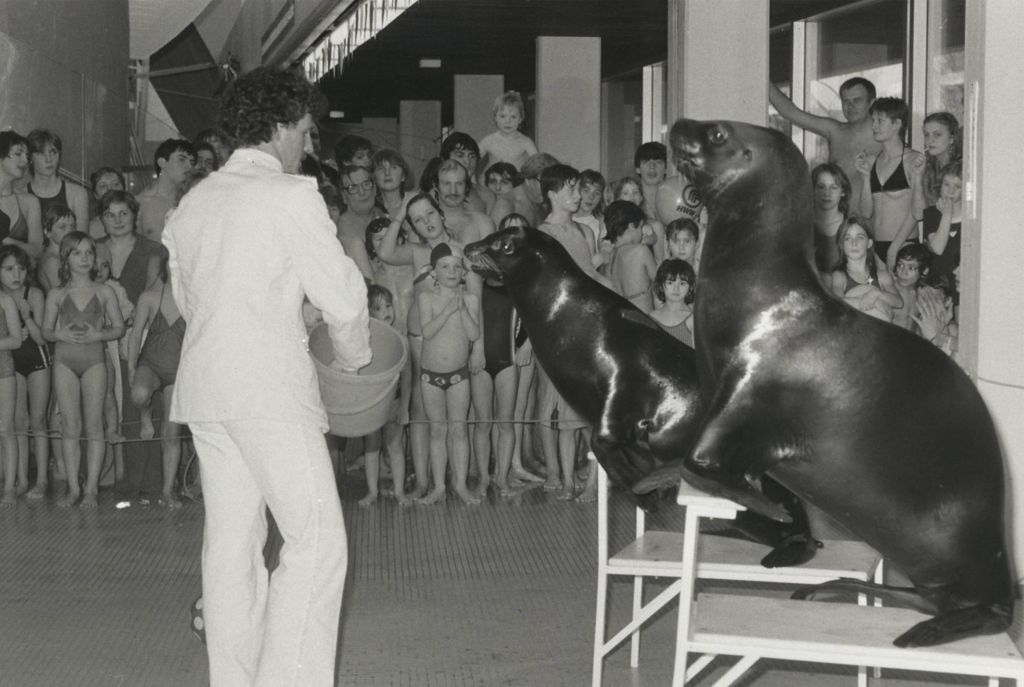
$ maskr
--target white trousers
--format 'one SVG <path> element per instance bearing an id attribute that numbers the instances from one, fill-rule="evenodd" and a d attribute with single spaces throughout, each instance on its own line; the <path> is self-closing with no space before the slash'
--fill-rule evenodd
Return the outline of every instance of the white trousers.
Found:
<path id="1" fill-rule="evenodd" d="M 329 687 L 334 685 L 335 658 L 347 561 L 347 543 L 341 508 L 324 436 L 314 425 L 251 420 L 220 423 L 189 423 L 200 463 L 205 509 L 205 528 L 202 561 L 204 615 L 211 687 Z M 268 506 L 284 539 L 279 565 L 270 577 L 262 556 L 268 528 L 264 506 Z"/>

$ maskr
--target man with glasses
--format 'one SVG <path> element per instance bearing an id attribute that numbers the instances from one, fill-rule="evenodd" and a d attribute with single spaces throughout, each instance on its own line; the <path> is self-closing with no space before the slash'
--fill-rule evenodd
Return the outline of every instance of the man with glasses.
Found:
<path id="1" fill-rule="evenodd" d="M 346 208 L 337 221 L 337 236 L 347 255 L 353 258 L 366 279 L 373 279 L 372 269 L 365 248 L 365 230 L 370 221 L 385 214 L 376 204 L 376 190 L 374 178 L 370 169 L 362 166 L 348 165 L 342 168 L 339 178 L 339 189 Z"/>

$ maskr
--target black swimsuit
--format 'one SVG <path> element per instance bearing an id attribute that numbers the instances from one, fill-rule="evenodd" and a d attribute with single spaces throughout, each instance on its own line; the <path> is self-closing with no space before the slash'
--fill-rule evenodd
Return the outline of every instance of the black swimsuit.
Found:
<path id="1" fill-rule="evenodd" d="M 20 347 L 12 351 L 16 373 L 26 378 L 34 372 L 48 369 L 51 365 L 49 350 L 45 345 L 38 344 L 29 336 L 24 339 Z M 23 296 L 27 301 L 30 287 L 26 284 Z M 22 317 L 19 310 L 20 325 L 24 328 L 27 321 Z M 33 313 L 29 312 L 30 318 Z"/>

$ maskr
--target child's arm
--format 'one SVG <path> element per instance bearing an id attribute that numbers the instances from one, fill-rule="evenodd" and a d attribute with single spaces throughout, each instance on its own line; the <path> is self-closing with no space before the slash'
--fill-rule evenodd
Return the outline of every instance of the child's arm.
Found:
<path id="1" fill-rule="evenodd" d="M 844 292 L 846 284 L 846 274 L 841 270 L 836 270 L 831 273 L 830 280 L 831 290 L 833 295 L 841 299 L 844 299 Z"/>
<path id="2" fill-rule="evenodd" d="M 64 289 L 60 288 L 55 288 L 46 295 L 44 318 L 42 333 L 44 338 L 49 342 L 66 341 L 63 337 L 63 327 L 58 332 L 56 325 L 59 309 L 60 298 L 64 293 Z"/>
<path id="3" fill-rule="evenodd" d="M 649 280 L 653 283 L 657 272 L 657 262 L 650 250 L 643 249 L 642 254 L 642 268 L 644 269 Z"/>
<path id="4" fill-rule="evenodd" d="M 880 265 L 877 274 L 881 295 L 878 299 L 895 309 L 900 309 L 903 305 L 903 299 L 896 287 L 891 275 L 887 269 L 882 269 Z"/>
<path id="5" fill-rule="evenodd" d="M 425 341 L 431 339 L 439 333 L 450 316 L 459 310 L 459 306 L 457 297 L 452 297 L 436 315 L 433 308 L 433 300 L 431 292 L 425 292 L 420 294 L 418 301 L 420 309 L 423 336 Z"/>
<path id="6" fill-rule="evenodd" d="M 144 292 L 139 299 L 135 314 L 135 322 L 129 333 L 127 344 L 127 365 L 129 380 L 133 380 L 140 352 L 143 333 L 150 325 L 155 314 L 153 306 L 152 292 Z"/>
<path id="7" fill-rule="evenodd" d="M 480 320 L 480 310 L 479 301 L 475 295 L 471 293 L 464 293 L 460 299 L 460 313 L 463 329 L 469 341 L 473 342 L 479 340 L 481 332 L 479 324 Z"/>
<path id="8" fill-rule="evenodd" d="M 527 157 L 531 156 L 538 153 L 538 149 L 534 141 L 528 136 L 524 134 L 521 134 L 523 138 L 523 147 Z"/>
<path id="9" fill-rule="evenodd" d="M 54 256 L 48 254 L 43 257 L 39 266 L 39 280 L 45 291 L 48 292 L 57 287 L 59 283 L 59 277 L 58 273 L 59 267 L 59 259 Z"/>
<path id="10" fill-rule="evenodd" d="M 33 317 L 25 317 L 26 326 L 30 336 L 34 342 L 40 345 L 45 345 L 46 341 L 42 333 L 43 316 L 45 311 L 45 299 L 41 290 L 32 286 L 26 299 Z"/>
<path id="11" fill-rule="evenodd" d="M 95 333 L 95 341 L 101 342 L 114 341 L 121 338 L 125 332 L 124 321 L 113 289 L 105 284 L 101 284 L 97 286 L 101 301 L 105 307 L 107 319 L 111 326 L 104 327 Z"/>
<path id="12" fill-rule="evenodd" d="M 0 339 L 0 351 L 11 351 L 20 348 L 23 340 L 21 327 L 18 316 L 18 312 L 16 304 L 13 298 L 5 294 L 0 294 L 0 308 L 2 308 L 8 330 L 8 335 Z"/>
<path id="13" fill-rule="evenodd" d="M 404 217 L 404 213 L 400 217 L 391 222 L 384 234 L 377 253 L 382 262 L 397 266 L 413 264 L 413 244 L 398 245 L 398 238 Z"/>
<path id="14" fill-rule="evenodd" d="M 934 232 L 926 233 L 926 240 L 929 248 L 934 255 L 942 255 L 946 248 L 950 235 L 952 208 L 950 202 L 945 198 L 939 198 L 936 204 L 936 208 L 940 213 L 940 218 L 937 229 Z"/>

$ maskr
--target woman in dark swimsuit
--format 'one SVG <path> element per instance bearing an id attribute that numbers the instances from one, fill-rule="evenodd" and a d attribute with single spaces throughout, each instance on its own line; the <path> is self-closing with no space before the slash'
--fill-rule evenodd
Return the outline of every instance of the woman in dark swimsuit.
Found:
<path id="1" fill-rule="evenodd" d="M 45 215 L 46 210 L 52 203 L 70 207 L 75 214 L 76 226 L 84 232 L 89 225 L 89 195 L 84 187 L 74 182 L 59 177 L 59 171 L 62 154 L 62 141 L 56 133 L 42 128 L 30 132 L 27 137 L 32 171 L 32 179 L 27 185 L 28 192 L 39 199 L 41 214 Z"/>
<path id="2" fill-rule="evenodd" d="M 161 443 L 164 481 L 161 499 L 164 505 L 172 509 L 180 507 L 181 503 L 174 490 L 181 453 L 181 425 L 171 422 L 169 418 L 170 400 L 173 393 L 185 329 L 185 323 L 168 287 L 165 260 L 162 264 L 162 283 L 160 288 L 144 292 L 139 298 L 128 343 L 127 363 L 132 402 L 141 412 L 141 437 L 147 439 L 154 437 L 151 402 L 155 392 L 161 391 L 164 410 L 162 420 Z M 144 345 L 140 342 L 146 328 L 148 332 Z"/>
<path id="3" fill-rule="evenodd" d="M 14 183 L 24 178 L 28 169 L 28 143 L 25 138 L 12 131 L 2 131 L 0 135 L 0 244 L 18 246 L 25 250 L 33 260 L 37 260 L 43 252 L 43 238 L 39 203 L 35 197 L 15 190 Z"/>
<path id="4" fill-rule="evenodd" d="M 99 213 L 108 236 L 98 242 L 111 250 L 111 276 L 121 284 L 133 305 L 137 307 L 140 295 L 159 282 L 159 265 L 165 250 L 161 245 L 136 233 L 136 223 L 139 207 L 133 195 L 125 191 L 110 190 L 100 200 Z M 135 499 L 143 493 L 156 495 L 163 485 L 161 449 L 158 442 L 129 441 L 123 445 L 124 479 L 118 484 L 118 496 L 122 499 Z M 129 440 L 140 438 L 141 420 L 139 409 L 133 403 L 122 403 L 121 434 Z M 130 388 L 126 361 L 121 358 L 122 398 L 130 398 Z M 162 405 L 154 402 L 153 411 L 161 417 Z"/>
<path id="5" fill-rule="evenodd" d="M 125 329 L 116 295 L 111 287 L 96 281 L 95 243 L 86 233 L 75 231 L 65 236 L 60 245 L 61 261 L 58 286 L 47 294 L 42 335 L 48 340 L 55 342 L 53 371 L 54 387 L 61 412 L 63 458 L 68 478 L 68 494 L 57 504 L 63 508 L 73 505 L 81 498 L 81 507 L 96 507 L 99 475 L 105 452 L 103 413 L 107 385 L 104 343 L 122 337 Z M 87 475 L 83 493 L 78 483 L 83 431 L 87 446 Z"/>

